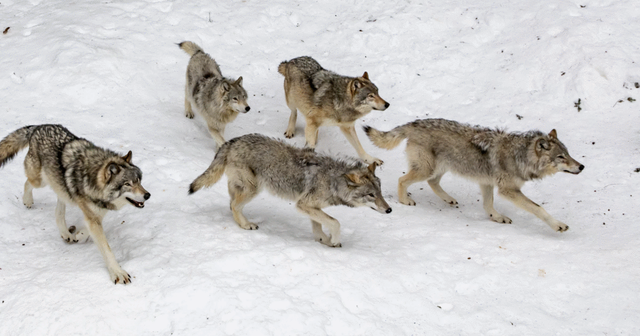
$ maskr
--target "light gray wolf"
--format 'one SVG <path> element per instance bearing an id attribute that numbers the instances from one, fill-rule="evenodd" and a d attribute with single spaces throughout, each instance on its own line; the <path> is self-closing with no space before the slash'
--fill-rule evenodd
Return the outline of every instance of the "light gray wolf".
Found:
<path id="1" fill-rule="evenodd" d="M 570 156 L 566 147 L 558 138 L 555 128 L 548 135 L 536 130 L 523 133 L 508 133 L 502 130 L 469 125 L 442 119 L 426 119 L 414 121 L 385 132 L 366 126 L 364 130 L 374 145 L 386 149 L 391 149 L 399 145 L 403 139 L 407 139 L 406 151 L 409 165 L 409 172 L 400 178 L 398 184 L 398 194 L 400 202 L 407 205 L 415 205 L 415 201 L 407 194 L 407 188 L 415 182 L 427 180 L 434 193 L 449 204 L 457 206 L 457 201 L 445 192 L 439 184 L 441 178 L 448 170 L 479 183 L 483 199 L 483 206 L 491 219 L 499 223 L 512 223 L 511 219 L 497 212 L 493 206 L 493 190 L 496 186 L 500 195 L 546 222 L 555 231 L 567 231 L 568 226 L 552 217 L 539 205 L 530 200 L 520 191 L 525 182 L 538 179 L 560 172 L 579 174 L 585 167 Z"/>
<path id="2" fill-rule="evenodd" d="M 205 187 L 215 184 L 225 172 L 228 178 L 228 189 L 231 199 L 230 206 L 234 219 L 241 228 L 249 230 L 259 229 L 257 225 L 248 221 L 242 212 L 244 206 L 264 188 L 279 197 L 296 202 L 296 209 L 310 217 L 315 240 L 331 247 L 341 247 L 340 238 L 340 223 L 320 209 L 338 204 L 353 207 L 367 206 L 381 213 L 388 213 L 392 210 L 382 197 L 380 181 L 375 175 L 375 164 L 367 165 L 359 161 L 339 160 L 319 154 L 308 148 L 302 149 L 291 146 L 283 142 L 257 134 L 250 134 L 232 139 L 223 145 L 206 171 L 190 184 L 189 195 Z M 329 237 L 322 231 L 322 225 L 330 231 Z"/>
<path id="3" fill-rule="evenodd" d="M 121 268 L 109 246 L 101 223 L 108 210 L 118 210 L 128 203 L 139 209 L 144 207 L 144 202 L 150 198 L 150 194 L 141 186 L 142 172 L 138 167 L 131 163 L 132 155 L 131 151 L 122 156 L 110 150 L 101 148 L 82 138 L 77 137 L 61 125 L 37 125 L 23 127 L 11 133 L 0 142 L 0 167 L 6 164 L 23 148 L 29 147 L 24 163 L 27 180 L 24 185 L 23 204 L 30 209 L 33 204 L 32 188 L 40 188 L 50 184 L 57 196 L 56 223 L 62 238 L 68 243 L 84 241 L 91 237 L 98 247 L 106 263 L 112 282 L 125 284 L 131 282 L 130 275 Z M 77 205 L 83 212 L 87 227 L 76 232 L 75 226 L 67 227 L 65 218 L 66 204 Z"/>
<path id="4" fill-rule="evenodd" d="M 247 102 L 247 94 L 242 85 L 243 81 L 242 76 L 235 80 L 223 77 L 216 61 L 203 51 L 199 46 L 192 42 L 186 41 L 178 44 L 181 49 L 191 56 L 186 73 L 185 98 L 185 114 L 187 118 L 194 118 L 193 110 L 197 111 L 206 122 L 210 133 L 220 148 L 225 141 L 223 136 L 226 125 L 235 120 L 239 113 L 247 113 L 251 109 Z"/>
<path id="5" fill-rule="evenodd" d="M 315 149 L 319 126 L 338 126 L 347 139 L 356 150 L 360 158 L 366 162 L 381 165 L 383 161 L 366 153 L 358 139 L 354 125 L 356 120 L 368 114 L 372 109 L 379 110 L 386 110 L 390 104 L 381 98 L 378 93 L 378 88 L 370 81 L 367 71 L 360 77 L 346 77 L 322 68 L 318 62 L 311 57 L 305 56 L 282 62 L 277 69 L 284 77 L 284 87 L 287 104 L 291 111 L 288 126 L 285 135 L 288 139 L 294 136 L 298 108 L 306 120 L 305 134 L 306 146 Z"/>

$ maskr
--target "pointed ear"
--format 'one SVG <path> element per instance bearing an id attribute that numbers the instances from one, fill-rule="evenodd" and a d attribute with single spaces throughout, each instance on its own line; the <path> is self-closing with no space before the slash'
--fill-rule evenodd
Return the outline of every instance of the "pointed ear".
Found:
<path id="1" fill-rule="evenodd" d="M 105 168 L 103 172 L 104 181 L 106 181 L 105 183 L 109 182 L 112 176 L 116 175 L 120 172 L 120 168 L 116 163 L 112 162 L 105 167 Z"/>
<path id="2" fill-rule="evenodd" d="M 546 139 L 542 138 L 536 141 L 536 151 L 547 150 L 551 149 L 550 148 L 549 142 Z"/>
<path id="3" fill-rule="evenodd" d="M 228 91 L 230 90 L 230 86 L 228 82 L 224 81 L 222 84 L 222 88 L 224 91 Z"/>
<path id="4" fill-rule="evenodd" d="M 123 160 L 128 163 L 131 163 L 132 153 L 130 150 L 126 155 L 122 157 Z"/>
<path id="5" fill-rule="evenodd" d="M 352 89 L 354 92 L 358 89 L 362 87 L 362 83 L 357 79 L 354 79 L 352 82 Z"/>
<path id="6" fill-rule="evenodd" d="M 242 86 L 243 81 L 243 77 L 241 75 L 236 81 L 234 84 L 241 86 Z"/>
<path id="7" fill-rule="evenodd" d="M 354 172 L 353 173 L 349 173 L 344 175 L 347 180 L 347 184 L 350 186 L 356 186 L 361 184 L 361 177 L 358 173 Z"/>
<path id="8" fill-rule="evenodd" d="M 557 139 L 557 133 L 555 129 L 553 129 L 548 135 L 552 138 Z"/>
<path id="9" fill-rule="evenodd" d="M 369 77 L 367 72 L 365 71 L 363 75 L 361 76 L 364 78 L 368 80 L 369 80 Z"/>
<path id="10" fill-rule="evenodd" d="M 369 173 L 370 172 L 373 174 L 375 174 L 375 170 L 376 170 L 377 165 L 375 162 L 371 164 L 368 166 Z"/>

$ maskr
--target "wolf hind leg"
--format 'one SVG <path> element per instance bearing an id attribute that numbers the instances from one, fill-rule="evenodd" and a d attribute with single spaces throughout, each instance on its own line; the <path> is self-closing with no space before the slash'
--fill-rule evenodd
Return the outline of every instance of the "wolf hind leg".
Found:
<path id="1" fill-rule="evenodd" d="M 253 199 L 259 192 L 256 181 L 252 181 L 253 179 L 248 178 L 238 175 L 246 175 L 252 173 L 243 174 L 239 172 L 228 174 L 229 177 L 228 188 L 231 200 L 230 205 L 234 220 L 242 228 L 246 230 L 257 230 L 259 226 L 249 221 L 244 215 L 242 211 L 245 205 Z"/>
<path id="2" fill-rule="evenodd" d="M 447 203 L 452 206 L 458 207 L 458 202 L 454 198 L 449 195 L 442 189 L 440 185 L 440 181 L 444 173 L 437 173 L 428 179 L 428 182 L 434 193 Z"/>
<path id="3" fill-rule="evenodd" d="M 484 209 L 493 221 L 500 223 L 510 224 L 513 223 L 511 219 L 497 212 L 493 206 L 494 202 L 494 197 L 493 193 L 494 187 L 491 185 L 481 184 L 480 186 L 483 198 L 483 205 Z"/>
<path id="4" fill-rule="evenodd" d="M 58 198 L 55 212 L 56 222 L 58 228 L 62 239 L 68 243 L 74 243 L 78 242 L 75 236 L 75 225 L 67 229 L 65 216 L 66 210 L 66 204 Z"/>
<path id="5" fill-rule="evenodd" d="M 194 118 L 194 114 L 190 101 L 188 100 L 189 94 L 189 89 L 188 84 L 189 86 L 188 79 L 188 75 L 187 77 L 185 87 L 185 116 L 190 119 L 192 119 Z"/>
<path id="6" fill-rule="evenodd" d="M 24 188 L 23 203 L 26 207 L 30 209 L 33 205 L 34 204 L 33 195 L 32 191 L 34 187 L 32 185 L 29 181 L 28 179 L 25 181 Z"/>
<path id="7" fill-rule="evenodd" d="M 34 203 L 32 190 L 35 188 L 42 188 L 45 184 L 42 178 L 41 173 L 42 166 L 40 161 L 34 151 L 30 148 L 25 158 L 24 164 L 25 172 L 27 179 L 24 185 L 23 203 L 27 208 L 31 208 Z"/>
<path id="8" fill-rule="evenodd" d="M 312 229 L 314 237 L 314 239 L 318 242 L 326 244 L 330 241 L 330 237 L 327 236 L 322 229 L 322 224 L 312 219 L 311 221 L 312 225 Z"/>

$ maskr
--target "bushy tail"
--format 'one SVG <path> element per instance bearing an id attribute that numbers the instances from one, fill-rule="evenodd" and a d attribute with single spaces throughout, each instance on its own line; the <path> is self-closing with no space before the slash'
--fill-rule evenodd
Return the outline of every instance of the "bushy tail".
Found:
<path id="1" fill-rule="evenodd" d="M 204 187 L 209 187 L 216 183 L 221 178 L 224 173 L 226 165 L 227 157 L 230 151 L 230 147 L 233 142 L 227 142 L 221 146 L 216 155 L 210 166 L 198 177 L 190 184 L 189 194 L 192 194 Z"/>
<path id="2" fill-rule="evenodd" d="M 16 155 L 19 151 L 28 146 L 31 135 L 35 126 L 26 126 L 13 132 L 4 138 L 0 143 L 0 167 L 4 166 L 7 163 Z"/>
<path id="3" fill-rule="evenodd" d="M 287 61 L 282 61 L 278 67 L 278 72 L 284 76 L 286 77 L 286 74 L 287 66 L 289 62 Z"/>
<path id="4" fill-rule="evenodd" d="M 406 137 L 404 130 L 404 124 L 403 126 L 399 126 L 387 132 L 380 131 L 369 126 L 364 126 L 363 128 L 366 134 L 373 143 L 377 147 L 389 150 L 398 146 Z"/>
<path id="5" fill-rule="evenodd" d="M 188 41 L 185 41 L 178 44 L 178 46 L 188 54 L 192 56 L 198 52 L 203 52 L 203 50 L 196 44 L 192 42 Z"/>

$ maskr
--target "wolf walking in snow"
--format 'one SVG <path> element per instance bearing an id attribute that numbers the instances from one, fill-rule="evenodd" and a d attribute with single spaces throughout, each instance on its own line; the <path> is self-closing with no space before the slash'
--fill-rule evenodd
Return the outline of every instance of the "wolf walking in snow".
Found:
<path id="1" fill-rule="evenodd" d="M 346 77 L 322 68 L 319 63 L 307 55 L 283 62 L 279 65 L 278 70 L 284 77 L 284 87 L 287 104 L 291 111 L 288 125 L 285 135 L 288 139 L 294 136 L 297 117 L 297 108 L 305 116 L 306 122 L 305 132 L 306 146 L 315 149 L 319 126 L 339 126 L 346 138 L 356 150 L 360 158 L 369 163 L 383 164 L 382 160 L 373 157 L 365 152 L 357 137 L 354 124 L 356 120 L 368 114 L 372 109 L 379 110 L 386 110 L 390 105 L 378 95 L 378 88 L 370 80 L 366 71 L 361 77 Z"/>
<path id="2" fill-rule="evenodd" d="M 500 130 L 468 125 L 444 119 L 426 119 L 414 121 L 385 132 L 366 126 L 364 130 L 374 145 L 386 149 L 391 149 L 399 145 L 403 139 L 407 139 L 406 151 L 409 164 L 409 172 L 400 178 L 398 184 L 398 196 L 401 203 L 408 205 L 415 205 L 415 201 L 407 194 L 407 187 L 416 182 L 427 180 L 434 193 L 446 202 L 454 206 L 458 204 L 456 200 L 446 193 L 439 184 L 441 178 L 446 172 L 450 171 L 479 183 L 483 198 L 484 209 L 493 220 L 499 223 L 512 223 L 511 219 L 497 212 L 493 206 L 493 190 L 496 186 L 500 195 L 546 222 L 554 231 L 566 231 L 569 227 L 551 216 L 543 208 L 526 197 L 520 190 L 526 181 L 538 179 L 560 172 L 579 174 L 585 167 L 570 156 L 566 147 L 558 138 L 555 128 L 548 135 L 536 130 L 523 133 L 508 133 Z"/>
<path id="3" fill-rule="evenodd" d="M 243 80 L 242 76 L 235 80 L 223 77 L 216 61 L 203 51 L 199 46 L 192 42 L 186 41 L 178 44 L 181 49 L 191 56 L 186 73 L 185 98 L 185 114 L 187 118 L 194 118 L 193 110 L 197 111 L 206 122 L 210 133 L 220 148 L 225 141 L 223 136 L 226 125 L 235 120 L 239 113 L 246 113 L 251 109 L 247 103 L 247 94 L 242 85 Z"/>
<path id="4" fill-rule="evenodd" d="M 234 219 L 241 228 L 249 230 L 259 229 L 257 225 L 248 221 L 242 212 L 244 206 L 259 193 L 262 188 L 266 188 L 273 194 L 285 199 L 295 201 L 298 210 L 310 217 L 315 240 L 332 247 L 340 247 L 340 223 L 320 209 L 338 204 L 353 207 L 367 206 L 381 213 L 388 213 L 392 210 L 382 197 L 380 181 L 375 175 L 375 163 L 368 166 L 359 161 L 348 162 L 319 154 L 308 148 L 301 149 L 258 134 L 250 134 L 232 139 L 220 148 L 208 169 L 191 183 L 189 193 L 192 194 L 204 187 L 208 187 L 214 184 L 226 173 L 228 180 L 228 189 L 231 199 L 231 209 Z M 329 229 L 329 237 L 323 232 L 322 225 Z"/>
<path id="5" fill-rule="evenodd" d="M 7 163 L 23 148 L 29 147 L 24 163 L 27 180 L 24 186 L 23 204 L 30 209 L 33 204 L 32 189 L 50 185 L 58 197 L 56 212 L 56 223 L 62 238 L 68 243 L 83 241 L 91 237 L 98 247 L 106 263 L 112 282 L 125 284 L 131 281 L 130 275 L 121 268 L 110 248 L 103 230 L 102 221 L 108 210 L 118 210 L 127 204 L 140 208 L 144 208 L 144 202 L 150 198 L 150 194 L 141 185 L 142 171 L 131 163 L 132 153 L 121 156 L 112 151 L 98 147 L 85 139 L 79 138 L 60 125 L 40 125 L 23 127 L 11 133 L 0 142 L 0 167 Z M 87 227 L 76 232 L 75 226 L 67 227 L 65 218 L 66 204 L 78 205 L 84 215 Z"/>

